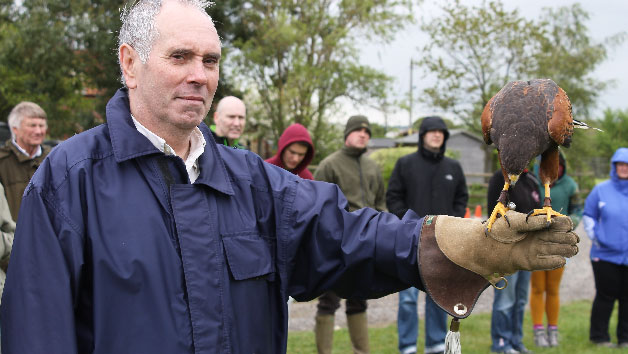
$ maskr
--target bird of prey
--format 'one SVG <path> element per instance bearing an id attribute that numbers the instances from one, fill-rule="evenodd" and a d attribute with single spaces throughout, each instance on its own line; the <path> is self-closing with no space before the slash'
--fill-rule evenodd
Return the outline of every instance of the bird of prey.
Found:
<path id="1" fill-rule="evenodd" d="M 545 195 L 543 207 L 532 211 L 530 215 L 546 214 L 548 224 L 553 216 L 562 215 L 551 209 L 550 184 L 558 178 L 559 162 L 558 146 L 570 147 L 574 125 L 583 125 L 583 128 L 589 128 L 586 124 L 573 120 L 571 104 L 564 90 L 550 79 L 538 79 L 529 81 L 515 81 L 507 84 L 486 104 L 481 117 L 481 122 L 484 140 L 488 144 L 494 143 L 498 151 L 498 156 L 505 182 L 497 204 L 489 217 L 486 231 L 490 232 L 492 226 L 499 215 L 505 216 L 508 206 L 508 188 L 517 182 L 518 178 L 534 157 L 541 155 L 540 172 L 539 176 L 545 188 Z"/>

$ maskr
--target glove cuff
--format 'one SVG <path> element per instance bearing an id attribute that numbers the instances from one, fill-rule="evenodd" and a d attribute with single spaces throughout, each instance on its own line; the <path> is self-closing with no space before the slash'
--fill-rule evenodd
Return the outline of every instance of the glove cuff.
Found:
<path id="1" fill-rule="evenodd" d="M 418 259 L 419 273 L 426 292 L 442 309 L 452 316 L 458 318 L 465 318 L 470 315 L 480 295 L 490 284 L 485 278 L 471 271 L 457 265 L 453 262 L 442 252 L 437 243 L 435 233 L 435 226 L 438 216 L 426 216 L 423 221 L 418 250 Z"/>

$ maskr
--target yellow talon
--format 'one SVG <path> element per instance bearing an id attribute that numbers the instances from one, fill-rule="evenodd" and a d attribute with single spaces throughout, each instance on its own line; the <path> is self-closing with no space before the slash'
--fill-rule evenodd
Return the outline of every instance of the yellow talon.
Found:
<path id="1" fill-rule="evenodd" d="M 564 216 L 564 215 L 557 212 L 552 209 L 551 206 L 546 206 L 540 209 L 535 209 L 528 215 L 530 216 L 534 216 L 542 214 L 546 214 L 547 218 L 548 225 L 551 221 L 551 217 L 554 216 Z"/>
<path id="2" fill-rule="evenodd" d="M 490 232 L 493 225 L 497 219 L 498 215 L 501 215 L 505 217 L 506 212 L 509 210 L 502 202 L 498 202 L 492 212 L 488 220 L 487 227 L 487 231 Z"/>

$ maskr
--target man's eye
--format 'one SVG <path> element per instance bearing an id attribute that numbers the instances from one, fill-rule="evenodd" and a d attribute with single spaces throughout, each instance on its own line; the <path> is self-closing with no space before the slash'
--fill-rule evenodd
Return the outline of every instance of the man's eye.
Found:
<path id="1" fill-rule="evenodd" d="M 202 61 L 207 65 L 214 65 L 218 63 L 218 59 L 214 58 L 207 58 Z"/>

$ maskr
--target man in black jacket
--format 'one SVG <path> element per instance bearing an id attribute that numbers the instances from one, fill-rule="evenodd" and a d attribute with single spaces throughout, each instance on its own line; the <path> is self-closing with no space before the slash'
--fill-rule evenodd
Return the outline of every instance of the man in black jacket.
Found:
<path id="1" fill-rule="evenodd" d="M 418 151 L 400 158 L 397 162 L 390 177 L 386 200 L 388 210 L 401 218 L 410 208 L 421 217 L 430 214 L 442 214 L 460 217 L 464 215 L 468 197 L 466 181 L 460 164 L 455 160 L 445 157 L 446 143 L 450 133 L 441 117 L 425 117 L 420 127 Z M 417 307 L 418 289 L 410 288 L 399 292 L 398 327 L 400 353 L 415 353 L 418 334 L 418 322 Z M 445 336 L 447 331 L 447 315 L 428 295 L 426 299 L 425 332 L 425 353 L 440 353 L 444 351 Z"/>

